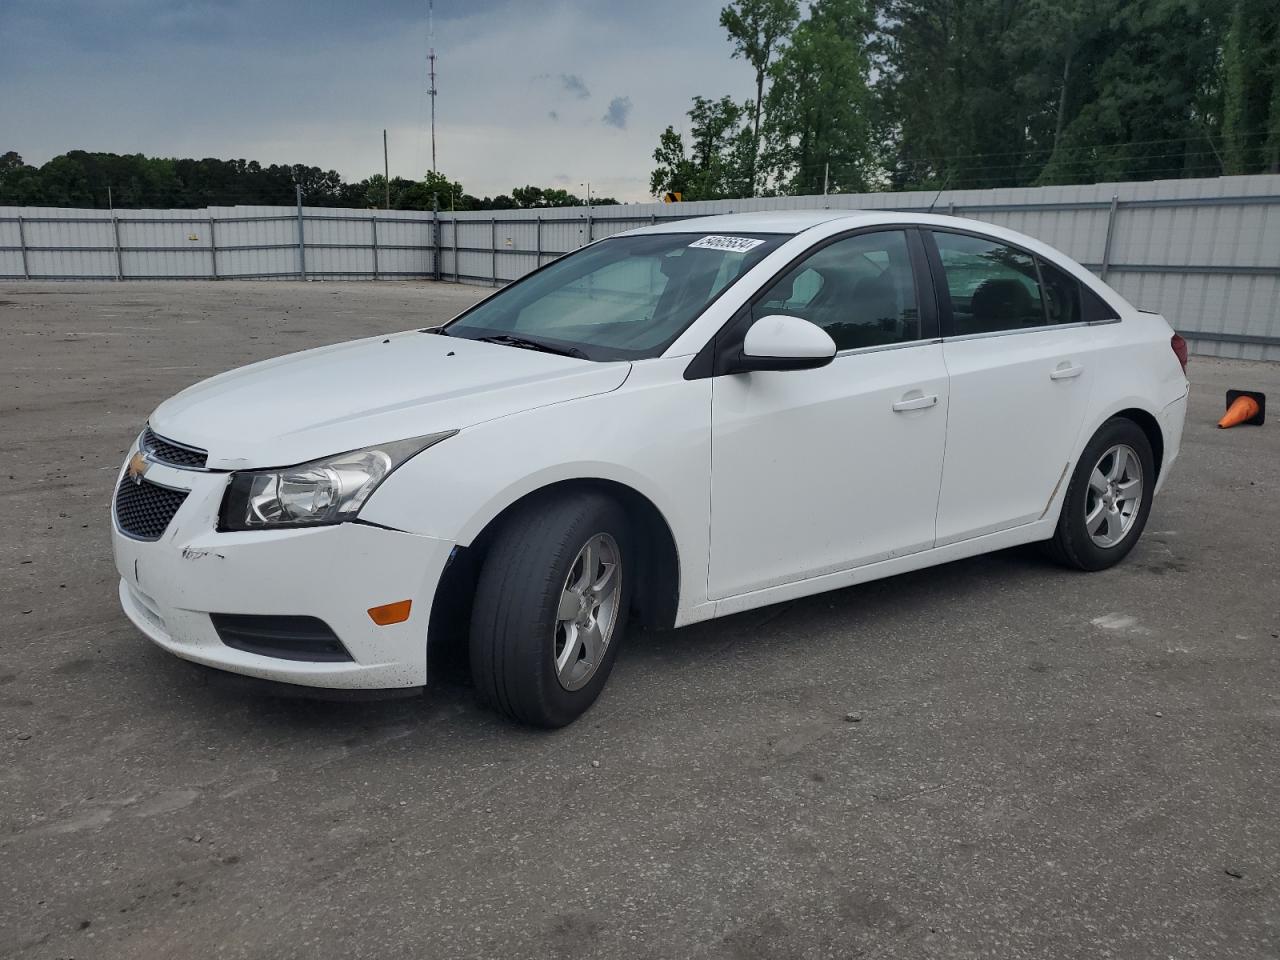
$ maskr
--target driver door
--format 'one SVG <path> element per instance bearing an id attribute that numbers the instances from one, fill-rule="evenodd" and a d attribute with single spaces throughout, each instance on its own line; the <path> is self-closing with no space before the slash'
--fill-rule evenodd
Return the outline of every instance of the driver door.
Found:
<path id="1" fill-rule="evenodd" d="M 932 548 L 947 424 L 948 378 L 936 332 L 937 315 L 920 237 L 911 229 L 862 232 L 831 239 L 787 271 L 755 298 L 742 328 L 770 313 L 800 316 L 826 329 L 839 350 L 833 362 L 820 369 L 739 373 L 713 379 L 713 433 L 709 597 L 719 600 Z"/>

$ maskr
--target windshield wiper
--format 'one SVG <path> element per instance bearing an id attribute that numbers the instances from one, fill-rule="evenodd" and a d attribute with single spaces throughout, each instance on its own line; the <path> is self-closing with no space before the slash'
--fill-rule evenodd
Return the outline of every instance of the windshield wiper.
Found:
<path id="1" fill-rule="evenodd" d="M 544 352 L 581 359 L 589 359 L 588 355 L 580 349 L 570 346 L 554 346 L 540 341 L 512 335 L 503 334 L 476 338 L 481 342 L 487 342 Z"/>

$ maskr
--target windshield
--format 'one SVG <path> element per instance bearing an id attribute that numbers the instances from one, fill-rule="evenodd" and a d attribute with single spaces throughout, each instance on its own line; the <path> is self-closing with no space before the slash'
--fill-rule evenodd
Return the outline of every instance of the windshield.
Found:
<path id="1" fill-rule="evenodd" d="M 562 351 L 594 360 L 639 359 L 658 356 L 717 297 L 788 237 L 758 234 L 728 236 L 679 233 L 614 237 L 591 245 L 558 260 L 483 301 L 447 326 L 447 335 Z"/>

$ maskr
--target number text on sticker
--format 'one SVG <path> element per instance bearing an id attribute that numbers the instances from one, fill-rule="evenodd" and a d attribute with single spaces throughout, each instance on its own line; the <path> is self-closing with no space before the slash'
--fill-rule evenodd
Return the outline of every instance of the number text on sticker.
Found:
<path id="1" fill-rule="evenodd" d="M 716 249 L 728 252 L 746 252 L 766 242 L 758 239 L 728 236 L 708 235 L 690 244 L 690 248 Z"/>

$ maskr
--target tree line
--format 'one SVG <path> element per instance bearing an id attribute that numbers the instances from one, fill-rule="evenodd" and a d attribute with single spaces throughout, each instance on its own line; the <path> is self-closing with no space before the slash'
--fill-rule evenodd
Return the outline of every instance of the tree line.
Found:
<path id="1" fill-rule="evenodd" d="M 659 138 L 650 185 L 655 195 L 678 190 L 686 200 L 763 195 L 902 189 L 981 188 L 1280 172 L 1280 9 L 1275 0 L 812 0 L 803 14 L 798 0 L 734 0 L 719 15 L 733 53 L 754 71 L 755 96 L 743 102 L 728 96 L 694 98 L 682 131 L 669 125 Z"/>
<path id="2" fill-rule="evenodd" d="M 420 180 L 375 175 L 349 184 L 335 171 L 302 165 L 265 165 L 245 160 L 160 158 L 74 150 L 56 157 L 39 167 L 27 165 L 14 150 L 0 155 L 0 205 L 102 208 L 196 208 L 209 206 L 294 204 L 300 186 L 304 203 L 311 206 L 379 208 L 389 205 L 391 209 L 432 210 L 435 203 L 440 210 L 497 210 L 584 205 L 585 200 L 563 189 L 526 185 L 494 197 L 478 197 L 466 192 L 460 183 L 433 172 Z M 592 196 L 592 205 L 617 204 L 614 198 Z"/>

